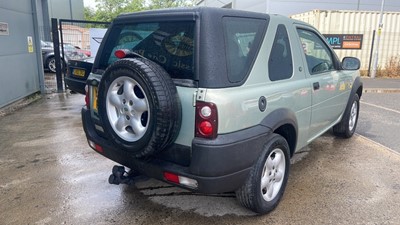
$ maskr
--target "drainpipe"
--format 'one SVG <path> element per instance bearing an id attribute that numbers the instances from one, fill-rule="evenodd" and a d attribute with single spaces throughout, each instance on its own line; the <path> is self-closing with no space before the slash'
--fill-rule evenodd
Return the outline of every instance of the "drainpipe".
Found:
<path id="1" fill-rule="evenodd" d="M 72 7 L 72 1 L 70 0 L 69 1 L 70 15 L 71 20 L 73 20 L 73 16 Z"/>
<path id="2" fill-rule="evenodd" d="M 37 10 L 37 6 L 36 1 L 38 0 L 31 0 L 32 9 L 33 25 L 34 37 L 33 37 L 35 45 L 34 48 L 37 60 L 37 73 L 39 80 L 39 85 L 41 94 L 45 94 L 44 74 L 41 50 L 41 45 L 39 31 L 38 19 Z"/>

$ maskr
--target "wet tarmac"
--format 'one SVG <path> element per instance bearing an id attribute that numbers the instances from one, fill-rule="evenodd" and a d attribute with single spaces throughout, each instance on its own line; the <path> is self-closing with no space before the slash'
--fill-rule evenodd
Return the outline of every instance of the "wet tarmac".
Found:
<path id="1" fill-rule="evenodd" d="M 117 186 L 108 184 L 107 180 L 114 163 L 93 151 L 88 147 L 81 124 L 80 109 L 84 102 L 84 95 L 52 94 L 12 114 L 0 118 L 0 224 L 400 224 L 400 155 L 359 136 L 354 136 L 351 140 L 337 139 L 328 133 L 318 139 L 296 156 L 296 161 L 292 165 L 288 185 L 284 196 L 278 208 L 268 215 L 257 216 L 238 205 L 232 193 L 213 195 L 194 194 L 152 179 L 139 182 L 132 186 Z"/>

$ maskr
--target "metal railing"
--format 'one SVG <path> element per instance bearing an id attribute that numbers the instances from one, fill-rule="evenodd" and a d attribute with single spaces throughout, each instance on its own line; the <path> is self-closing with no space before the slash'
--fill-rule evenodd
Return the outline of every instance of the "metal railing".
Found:
<path id="1" fill-rule="evenodd" d="M 95 29 L 102 29 L 106 30 L 110 24 L 109 22 L 101 22 L 93 21 L 58 19 L 52 17 L 52 37 L 55 65 L 55 75 L 49 71 L 51 73 L 45 73 L 45 83 L 47 92 L 52 92 L 54 91 L 61 92 L 65 91 L 64 77 L 66 76 L 67 70 L 68 60 L 77 60 L 95 56 L 92 52 L 92 48 L 94 44 L 99 45 L 102 37 L 92 37 L 91 31 Z M 46 59 L 44 57 L 44 64 Z"/>

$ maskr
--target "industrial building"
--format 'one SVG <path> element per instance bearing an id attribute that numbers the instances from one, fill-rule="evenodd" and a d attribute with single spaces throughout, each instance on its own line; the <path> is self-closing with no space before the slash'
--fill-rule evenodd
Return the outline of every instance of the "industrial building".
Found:
<path id="1" fill-rule="evenodd" d="M 0 108 L 39 91 L 44 91 L 44 80 L 40 40 L 50 40 L 50 17 L 69 19 L 83 19 L 83 0 L 20 0 L 16 1 L 6 0 L 0 0 Z"/>

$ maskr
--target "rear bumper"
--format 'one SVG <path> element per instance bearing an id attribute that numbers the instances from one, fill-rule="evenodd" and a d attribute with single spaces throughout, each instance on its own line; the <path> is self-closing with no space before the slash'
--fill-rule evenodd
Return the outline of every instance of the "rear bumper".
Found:
<path id="1" fill-rule="evenodd" d="M 76 92 L 81 94 L 85 94 L 85 92 L 86 80 L 82 80 L 73 78 L 68 76 L 65 77 L 65 82 L 68 88 L 69 89 Z"/>
<path id="2" fill-rule="evenodd" d="M 225 135 L 221 135 L 215 140 L 206 140 L 195 138 L 192 143 L 191 158 L 188 166 L 184 166 L 179 164 L 164 160 L 160 157 L 156 157 L 144 160 L 134 158 L 125 152 L 117 148 L 108 140 L 98 135 L 90 116 L 90 112 L 85 106 L 82 110 L 82 120 L 87 139 L 102 147 L 101 151 L 95 150 L 106 157 L 125 166 L 139 171 L 147 176 L 169 183 L 163 176 L 164 172 L 169 172 L 196 180 L 199 186 L 196 189 L 171 183 L 171 184 L 198 192 L 207 193 L 219 193 L 235 191 L 244 183 L 254 163 L 258 158 L 263 146 L 271 132 L 268 128 L 261 126 Z"/>

